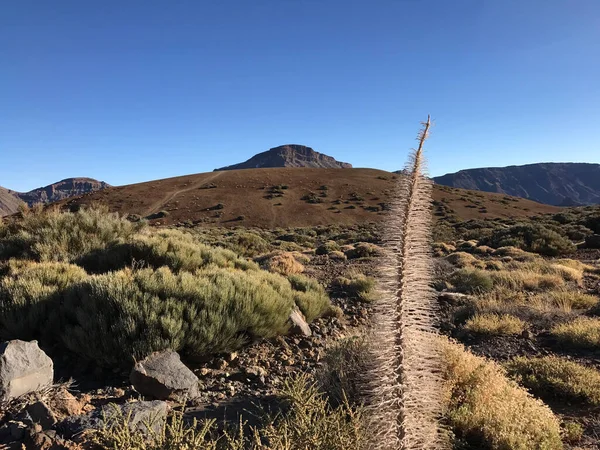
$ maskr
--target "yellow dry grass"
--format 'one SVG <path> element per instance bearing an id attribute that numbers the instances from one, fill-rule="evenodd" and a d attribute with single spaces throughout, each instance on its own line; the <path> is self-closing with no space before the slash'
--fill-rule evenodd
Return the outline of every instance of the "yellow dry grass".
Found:
<path id="1" fill-rule="evenodd" d="M 448 388 L 447 415 L 454 432 L 460 437 L 479 443 L 492 450 L 558 450 L 563 448 L 560 436 L 560 421 L 544 403 L 534 398 L 515 383 L 507 379 L 505 371 L 498 364 L 476 356 L 465 350 L 463 346 L 452 343 L 445 339 L 440 339 L 445 358 L 445 374 Z"/>
<path id="2" fill-rule="evenodd" d="M 473 333 L 489 335 L 516 335 L 520 334 L 526 329 L 527 325 L 524 321 L 516 317 L 506 314 L 482 313 L 484 314 L 477 314 L 468 320 L 464 325 L 464 329 Z"/>
<path id="3" fill-rule="evenodd" d="M 551 334 L 562 344 L 566 346 L 571 346 L 579 348 L 600 349 L 600 318 L 579 317 L 570 322 L 554 326 L 551 330 Z"/>

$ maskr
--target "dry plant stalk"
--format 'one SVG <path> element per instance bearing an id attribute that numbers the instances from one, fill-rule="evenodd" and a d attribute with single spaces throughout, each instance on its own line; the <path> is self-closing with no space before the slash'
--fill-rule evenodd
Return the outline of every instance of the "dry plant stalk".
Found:
<path id="1" fill-rule="evenodd" d="M 448 442 L 439 421 L 442 411 L 443 380 L 441 368 L 441 351 L 437 343 L 435 327 L 437 304 L 434 292 L 431 287 L 432 271 L 430 251 L 431 235 L 431 200 L 432 182 L 424 174 L 423 145 L 428 136 L 431 122 L 429 116 L 418 136 L 419 147 L 411 153 L 405 172 L 400 175 L 390 217 L 384 231 L 385 251 L 379 277 L 380 294 L 376 303 L 364 382 L 367 405 L 370 411 L 372 442 L 369 448 L 390 450 L 407 449 L 448 449 Z"/>

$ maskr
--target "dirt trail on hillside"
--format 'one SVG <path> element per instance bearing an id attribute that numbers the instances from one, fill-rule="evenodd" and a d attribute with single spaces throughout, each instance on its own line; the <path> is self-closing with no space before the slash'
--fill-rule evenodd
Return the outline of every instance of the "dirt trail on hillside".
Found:
<path id="1" fill-rule="evenodd" d="M 169 203 L 177 196 L 181 194 L 198 188 L 206 184 L 219 177 L 223 172 L 215 172 L 215 173 L 199 181 L 184 189 L 177 190 L 166 195 L 166 196 L 155 202 L 149 207 L 145 211 L 143 215 L 147 216 L 155 213 L 159 211 L 165 205 Z"/>

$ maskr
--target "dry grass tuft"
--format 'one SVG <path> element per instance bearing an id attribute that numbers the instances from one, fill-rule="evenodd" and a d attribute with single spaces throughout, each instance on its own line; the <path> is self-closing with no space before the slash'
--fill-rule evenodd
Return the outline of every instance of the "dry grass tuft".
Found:
<path id="1" fill-rule="evenodd" d="M 477 314 L 466 322 L 464 326 L 465 330 L 475 333 L 487 335 L 519 335 L 526 329 L 527 325 L 523 320 L 508 314 L 501 314 L 485 313 L 483 314 Z"/>
<path id="2" fill-rule="evenodd" d="M 291 252 L 275 252 L 254 259 L 262 268 L 271 272 L 278 273 L 284 275 L 298 274 L 304 272 L 305 268 L 303 264 L 299 262 L 295 254 Z"/>
<path id="3" fill-rule="evenodd" d="M 469 253 L 463 252 L 456 252 L 452 253 L 445 258 L 446 261 L 455 266 L 460 268 L 471 267 L 475 267 L 484 268 L 485 264 Z"/>
<path id="4" fill-rule="evenodd" d="M 449 396 L 448 405 L 448 418 L 458 438 L 469 442 L 472 448 L 486 448 L 496 450 L 558 450 L 563 448 L 560 435 L 560 426 L 559 421 L 548 407 L 506 378 L 504 370 L 495 363 L 469 353 L 462 346 L 440 339 L 445 357 L 445 374 Z"/>
<path id="5" fill-rule="evenodd" d="M 600 348 L 600 319 L 596 318 L 580 317 L 570 322 L 554 326 L 551 330 L 551 334 L 557 339 L 560 344 L 567 346 L 572 346 L 578 348 L 596 349 Z"/>

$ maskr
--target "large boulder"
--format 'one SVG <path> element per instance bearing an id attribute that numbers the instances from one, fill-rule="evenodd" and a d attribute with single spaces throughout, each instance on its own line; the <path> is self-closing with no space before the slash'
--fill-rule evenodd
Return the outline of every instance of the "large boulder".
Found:
<path id="1" fill-rule="evenodd" d="M 0 401 L 7 401 L 28 393 L 37 391 L 45 387 L 52 385 L 54 373 L 53 370 L 53 361 L 39 347 L 36 341 L 27 342 L 19 340 L 13 340 L 0 344 Z"/>
<path id="2" fill-rule="evenodd" d="M 153 353 L 143 360 L 136 363 L 130 375 L 130 380 L 135 389 L 141 394 L 145 396 L 160 400 L 166 400 L 183 401 L 195 398 L 199 396 L 199 380 L 196 375 L 181 362 L 180 357 L 177 352 L 170 350 Z"/>

